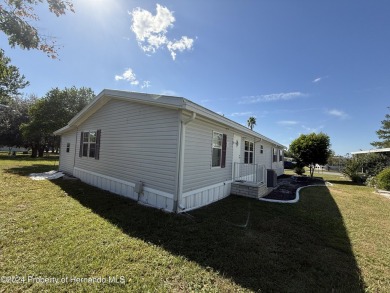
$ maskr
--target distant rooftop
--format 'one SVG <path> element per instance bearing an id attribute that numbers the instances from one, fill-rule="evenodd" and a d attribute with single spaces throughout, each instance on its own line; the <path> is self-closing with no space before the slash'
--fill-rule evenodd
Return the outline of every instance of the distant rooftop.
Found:
<path id="1" fill-rule="evenodd" d="M 360 154 L 377 153 L 381 153 L 390 152 L 390 148 L 384 148 L 380 149 L 376 149 L 368 150 L 364 150 L 353 152 L 350 153 L 353 155 Z"/>

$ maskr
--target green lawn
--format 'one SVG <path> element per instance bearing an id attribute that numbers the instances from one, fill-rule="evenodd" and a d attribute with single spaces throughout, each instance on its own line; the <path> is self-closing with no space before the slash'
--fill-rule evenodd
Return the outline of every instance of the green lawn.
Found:
<path id="1" fill-rule="evenodd" d="M 51 170 L 58 165 L 56 158 L 31 159 L 21 156 L 12 159 L 2 153 L 0 162 L 0 292 L 43 291 L 55 292 L 86 291 L 112 292 L 131 291 L 187 292 L 191 291 L 222 292 L 243 291 L 286 292 L 390 292 L 390 200 L 373 193 L 373 189 L 353 184 L 338 176 L 320 175 L 334 184 L 330 187 L 311 187 L 302 190 L 300 203 L 294 204 L 276 204 L 232 196 L 217 203 L 184 215 L 169 214 L 142 206 L 132 201 L 89 186 L 80 182 L 62 180 L 48 181 L 34 181 L 25 176 L 30 173 Z M 94 283 L 88 283 L 88 278 L 96 278 Z M 45 283 L 41 278 L 52 278 Z"/>

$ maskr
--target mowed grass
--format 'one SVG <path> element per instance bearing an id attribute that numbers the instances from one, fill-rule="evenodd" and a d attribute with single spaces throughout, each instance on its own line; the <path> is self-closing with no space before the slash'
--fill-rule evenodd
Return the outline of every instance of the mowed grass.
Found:
<path id="1" fill-rule="evenodd" d="M 140 205 L 127 199 L 76 181 L 58 179 L 53 181 L 34 181 L 28 178 L 29 173 L 47 171 L 57 168 L 56 158 L 32 159 L 21 156 L 13 158 L 0 154 L 0 292 L 32 291 L 63 292 L 81 291 L 88 292 L 188 292 L 192 291 L 219 292 L 259 291 L 270 292 L 390 292 L 390 200 L 375 194 L 373 189 L 353 184 L 339 176 L 320 175 L 334 184 L 329 187 L 311 187 L 302 190 L 300 203 L 294 204 L 276 204 L 232 196 L 201 209 L 183 215 L 169 214 Z M 52 278 L 47 280 L 31 277 Z"/>

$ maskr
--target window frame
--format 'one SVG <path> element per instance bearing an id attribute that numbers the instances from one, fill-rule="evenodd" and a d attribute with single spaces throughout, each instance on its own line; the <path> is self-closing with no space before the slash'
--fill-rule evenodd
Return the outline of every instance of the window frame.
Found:
<path id="1" fill-rule="evenodd" d="M 274 147 L 272 152 L 273 156 L 273 163 L 278 162 L 278 160 L 277 162 L 278 158 L 277 149 L 275 148 Z"/>
<path id="2" fill-rule="evenodd" d="M 279 162 L 283 161 L 283 150 L 281 149 L 279 149 Z"/>
<path id="3" fill-rule="evenodd" d="M 66 152 L 69 153 L 70 151 L 70 142 L 67 142 L 66 147 Z"/>
<path id="4" fill-rule="evenodd" d="M 92 158 L 99 159 L 99 154 L 98 154 L 100 146 L 99 147 L 100 142 L 97 141 L 100 140 L 100 130 L 87 130 L 89 131 L 85 131 L 81 132 L 80 141 L 80 153 L 79 157 Z"/>
<path id="5" fill-rule="evenodd" d="M 244 164 L 253 164 L 254 162 L 254 150 L 255 152 L 254 142 L 245 140 L 244 143 Z M 246 149 L 247 147 L 247 142 L 248 144 L 248 150 Z M 251 148 L 252 145 L 252 150 Z"/>
<path id="6" fill-rule="evenodd" d="M 260 145 L 260 154 L 263 154 L 264 152 L 264 146 L 262 145 Z"/>
<path id="7" fill-rule="evenodd" d="M 221 168 L 222 162 L 222 155 L 223 137 L 223 133 L 217 131 L 213 131 L 212 133 L 211 150 L 211 168 Z M 220 150 L 219 153 L 219 165 L 214 165 L 214 149 Z M 214 137 L 215 135 L 219 135 L 221 136 L 220 143 L 220 147 L 217 146 L 216 148 L 214 145 Z"/>

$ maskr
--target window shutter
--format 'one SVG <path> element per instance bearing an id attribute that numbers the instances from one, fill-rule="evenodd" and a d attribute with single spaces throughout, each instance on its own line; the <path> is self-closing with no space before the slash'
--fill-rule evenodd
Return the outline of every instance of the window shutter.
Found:
<path id="1" fill-rule="evenodd" d="M 221 163 L 221 168 L 225 168 L 226 164 L 226 153 L 227 139 L 227 135 L 225 134 L 223 134 L 222 146 Z"/>
<path id="2" fill-rule="evenodd" d="M 97 131 L 96 137 L 96 141 L 95 158 L 97 160 L 99 160 L 100 154 L 100 145 L 101 131 L 99 128 Z"/>
<path id="3" fill-rule="evenodd" d="M 79 153 L 79 157 L 82 157 L 83 149 L 83 136 L 84 132 L 81 132 L 80 137 L 80 144 Z"/>

